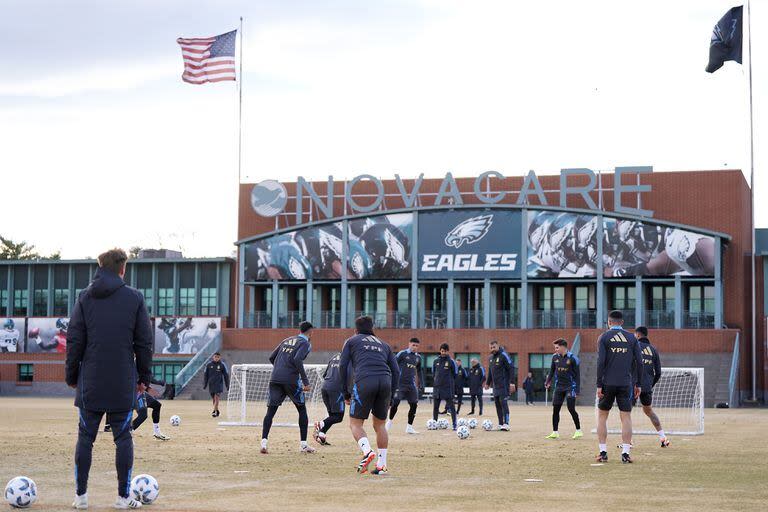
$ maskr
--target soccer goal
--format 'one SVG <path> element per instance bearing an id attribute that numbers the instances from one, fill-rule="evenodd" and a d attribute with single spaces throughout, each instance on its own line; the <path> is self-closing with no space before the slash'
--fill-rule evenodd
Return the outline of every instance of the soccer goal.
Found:
<path id="1" fill-rule="evenodd" d="M 273 368 L 271 364 L 236 364 L 231 367 L 230 374 L 230 384 L 227 397 L 226 412 L 226 420 L 218 423 L 223 426 L 261 426 L 266 410 L 268 395 L 269 379 Z M 310 422 L 320 417 L 322 404 L 321 391 L 323 380 L 323 375 L 326 365 L 307 364 L 303 365 L 310 383 L 310 391 L 305 394 L 305 401 Z M 288 426 L 298 427 L 298 418 L 296 409 L 288 397 L 279 409 L 273 421 L 273 426 Z"/>
<path id="2" fill-rule="evenodd" d="M 680 435 L 699 435 L 704 433 L 704 368 L 663 368 L 661 378 L 653 389 L 653 396 L 652 407 L 660 420 L 665 433 Z M 644 413 L 638 398 L 632 413 L 633 434 L 657 434 L 650 421 Z M 620 419 L 615 403 L 608 421 L 608 433 L 621 433 Z M 597 416 L 597 400 L 596 398 L 595 409 Z"/>

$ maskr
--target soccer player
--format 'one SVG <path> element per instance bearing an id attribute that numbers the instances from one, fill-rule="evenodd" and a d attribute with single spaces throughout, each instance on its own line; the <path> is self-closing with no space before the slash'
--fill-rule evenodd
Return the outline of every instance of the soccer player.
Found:
<path id="1" fill-rule="evenodd" d="M 345 408 L 344 393 L 345 387 L 340 379 L 339 368 L 341 353 L 336 353 L 330 360 L 323 374 L 324 381 L 321 389 L 322 397 L 328 413 L 328 417 L 323 420 L 315 422 L 314 427 L 314 436 L 315 441 L 322 445 L 330 445 L 326 439 L 326 435 L 329 429 L 335 424 L 339 423 L 343 420 Z"/>
<path id="2" fill-rule="evenodd" d="M 207 364 L 205 369 L 203 389 L 208 388 L 213 404 L 213 409 L 211 416 L 215 418 L 220 415 L 219 409 L 220 395 L 223 391 L 229 387 L 229 375 L 226 365 L 221 360 L 221 354 L 217 352 L 212 356 L 212 361 Z"/>
<path id="3" fill-rule="evenodd" d="M 528 372 L 527 376 L 523 383 L 523 388 L 525 393 L 526 405 L 534 405 L 533 392 L 534 394 L 534 381 L 533 377 L 532 372 Z"/>
<path id="4" fill-rule="evenodd" d="M 274 416 L 286 397 L 290 398 L 297 409 L 300 432 L 300 452 L 305 453 L 314 453 L 315 449 L 307 444 L 308 418 L 304 393 L 310 390 L 309 381 L 304 368 L 303 362 L 311 350 L 310 338 L 313 326 L 309 321 L 303 321 L 299 326 L 300 334 L 285 339 L 275 348 L 269 358 L 273 366 L 269 382 L 267 412 L 263 421 L 261 448 L 260 453 L 268 454 L 268 437 Z"/>
<path id="5" fill-rule="evenodd" d="M 597 432 L 600 452 L 596 459 L 599 462 L 607 462 L 607 419 L 614 402 L 619 406 L 622 430 L 622 463 L 633 463 L 630 454 L 632 431 L 631 410 L 633 389 L 635 399 L 641 392 L 643 363 L 639 345 L 634 335 L 622 328 L 623 316 L 621 311 L 615 310 L 610 312 L 608 320 L 609 330 L 600 336 L 598 340 L 597 386 L 598 408 L 598 419 Z"/>
<path id="6" fill-rule="evenodd" d="M 157 439 L 164 441 L 170 440 L 170 437 L 162 433 L 160 429 L 160 412 L 162 405 L 160 401 L 155 398 L 156 393 L 149 388 L 145 390 L 137 393 L 136 406 L 137 415 L 134 419 L 131 426 L 132 430 L 136 431 L 142 423 L 147 419 L 147 408 L 152 408 L 153 432 L 153 436 Z M 151 377 L 150 384 L 161 386 L 166 386 L 165 382 Z M 103 432 L 111 432 L 111 424 L 107 422 Z"/>
<path id="7" fill-rule="evenodd" d="M 3 325 L 3 329 L 0 333 L 0 352 L 17 352 L 20 335 L 18 329 L 16 329 L 14 320 L 11 318 L 7 318 Z"/>
<path id="8" fill-rule="evenodd" d="M 400 371 L 400 377 L 397 391 L 393 398 L 392 404 L 390 408 L 389 419 L 386 424 L 387 431 L 389 431 L 401 400 L 405 400 L 409 403 L 408 422 L 406 429 L 406 433 L 411 434 L 418 434 L 413 425 L 417 409 L 419 397 L 419 390 L 425 383 L 423 369 L 421 362 L 421 357 L 418 352 L 420 341 L 418 338 L 411 338 L 407 349 L 398 352 L 396 359 L 398 363 Z"/>
<path id="9" fill-rule="evenodd" d="M 446 411 L 450 412 L 452 421 L 452 427 L 455 431 L 457 427 L 456 412 L 453 401 L 455 386 L 455 379 L 458 372 L 458 368 L 455 362 L 449 355 L 449 345 L 443 342 L 440 346 L 440 356 L 435 359 L 433 363 L 433 374 L 434 378 L 433 393 L 433 418 L 436 422 L 439 411 L 439 405 L 442 400 L 446 400 Z"/>
<path id="10" fill-rule="evenodd" d="M 483 416 L 483 388 L 486 378 L 486 374 L 485 370 L 478 360 L 473 358 L 471 361 L 471 367 L 469 371 L 469 382 L 471 405 L 471 410 L 468 415 L 474 415 L 475 411 L 475 400 L 477 399 L 479 410 L 479 415 Z"/>
<path id="11" fill-rule="evenodd" d="M 639 397 L 644 413 L 648 416 L 659 436 L 662 449 L 668 447 L 670 442 L 666 436 L 659 419 L 653 410 L 652 405 L 652 390 L 661 377 L 661 368 L 660 357 L 658 351 L 650 342 L 648 338 L 648 327 L 640 326 L 635 329 L 635 334 L 639 344 L 643 361 L 643 389 L 649 389 L 650 391 L 642 391 Z"/>
<path id="12" fill-rule="evenodd" d="M 341 355 L 339 369 L 341 382 L 347 383 L 350 367 L 354 374 L 354 384 L 351 392 L 345 388 L 345 399 L 350 405 L 350 429 L 364 456 L 357 466 L 358 473 L 366 473 L 370 464 L 376 456 L 371 447 L 364 428 L 364 421 L 373 413 L 373 426 L 376 433 L 378 456 L 375 468 L 371 473 L 377 475 L 387 474 L 388 433 L 385 424 L 392 395 L 399 381 L 399 368 L 396 358 L 389 345 L 375 336 L 373 330 L 373 319 L 369 316 L 360 316 L 355 321 L 356 334 L 345 341 Z"/>
<path id="13" fill-rule="evenodd" d="M 575 402 L 580 390 L 580 361 L 576 356 L 567 350 L 567 341 L 561 338 L 554 341 L 555 353 L 552 358 L 550 371 L 545 383 L 547 390 L 554 383 L 553 398 L 552 402 L 553 408 L 552 420 L 553 430 L 546 438 L 551 439 L 559 438 L 558 428 L 560 416 L 560 410 L 564 400 L 568 409 L 574 422 L 576 430 L 572 438 L 577 439 L 583 437 L 580 427 L 580 419 L 575 407 Z"/>
<path id="14" fill-rule="evenodd" d="M 511 358 L 503 348 L 499 346 L 498 342 L 494 340 L 489 343 L 491 354 L 489 360 L 488 376 L 485 386 L 486 389 L 492 388 L 498 421 L 498 430 L 509 431 L 509 409 L 507 401 L 508 396 L 515 391 L 515 384 L 513 383 L 514 373 L 514 368 Z"/>
<path id="15" fill-rule="evenodd" d="M 469 377 L 467 369 L 463 367 L 461 359 L 456 359 L 457 369 L 457 373 L 455 381 L 456 409 L 457 416 L 460 412 L 461 407 L 463 403 L 464 389 L 464 384 L 468 381 Z"/>

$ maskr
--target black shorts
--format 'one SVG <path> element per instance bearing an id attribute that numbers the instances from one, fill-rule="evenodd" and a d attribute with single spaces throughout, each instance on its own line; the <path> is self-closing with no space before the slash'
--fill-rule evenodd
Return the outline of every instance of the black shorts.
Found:
<path id="1" fill-rule="evenodd" d="M 639 398 L 640 402 L 642 406 L 651 406 L 652 404 L 652 391 L 650 392 L 641 392 Z"/>
<path id="2" fill-rule="evenodd" d="M 568 399 L 575 399 L 575 391 L 555 389 L 553 393 L 552 402 L 553 406 L 557 406 L 561 405 Z"/>
<path id="3" fill-rule="evenodd" d="M 305 402 L 304 392 L 299 379 L 296 383 L 289 384 L 270 382 L 269 387 L 268 406 L 276 407 L 281 405 L 286 397 L 288 397 L 297 405 L 303 405 Z"/>
<path id="4" fill-rule="evenodd" d="M 599 399 L 598 406 L 599 410 L 610 411 L 615 400 L 621 412 L 630 412 L 632 409 L 632 390 L 630 386 L 611 386 L 610 385 L 602 387 L 603 397 Z"/>
<path id="5" fill-rule="evenodd" d="M 397 399 L 401 401 L 406 401 L 410 404 L 417 403 L 418 401 L 418 391 L 414 388 L 405 388 L 407 389 L 400 388 L 396 395 Z"/>
<path id="6" fill-rule="evenodd" d="M 371 413 L 377 418 L 381 420 L 386 420 L 390 404 L 392 391 L 392 381 L 391 376 L 381 375 L 366 377 L 356 382 L 353 388 L 350 404 L 350 416 L 357 419 L 368 419 Z"/>
<path id="7" fill-rule="evenodd" d="M 327 410 L 328 414 L 344 414 L 345 408 L 345 403 L 342 391 L 329 391 L 323 388 L 321 391 L 324 404 Z"/>

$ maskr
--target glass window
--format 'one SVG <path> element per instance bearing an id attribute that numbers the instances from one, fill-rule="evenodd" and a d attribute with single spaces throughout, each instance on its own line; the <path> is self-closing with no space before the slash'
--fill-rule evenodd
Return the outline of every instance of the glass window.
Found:
<path id="1" fill-rule="evenodd" d="M 174 292 L 173 288 L 158 288 L 158 315 L 164 316 L 168 316 L 173 315 L 174 307 Z"/>
<path id="2" fill-rule="evenodd" d="M 402 287 L 397 287 L 397 312 L 410 312 L 410 288 Z"/>
<path id="3" fill-rule="evenodd" d="M 27 316 L 28 312 L 28 290 L 24 289 L 25 290 L 14 289 L 14 300 L 13 311 L 14 315 L 23 316 Z"/>
<path id="4" fill-rule="evenodd" d="M 8 316 L 8 292 L 7 288 L 8 270 L 9 267 L 0 267 L 0 316 Z"/>
<path id="5" fill-rule="evenodd" d="M 55 316 L 64 316 L 68 315 L 69 303 L 69 289 L 55 289 L 54 292 L 54 305 L 53 312 Z"/>
<path id="6" fill-rule="evenodd" d="M 201 288 L 201 315 L 217 315 L 217 288 Z"/>
<path id="7" fill-rule="evenodd" d="M 539 309 L 544 310 L 563 310 L 565 305 L 565 288 L 561 286 L 543 286 L 539 288 Z"/>
<path id="8" fill-rule="evenodd" d="M 651 286 L 651 309 L 661 311 L 674 311 L 675 297 L 675 286 L 668 286 L 663 285 L 659 286 Z"/>
<path id="9" fill-rule="evenodd" d="M 180 288 L 179 293 L 179 298 L 180 306 L 179 315 L 188 315 L 190 316 L 195 315 L 195 288 Z"/>
<path id="10" fill-rule="evenodd" d="M 34 374 L 34 364 L 17 364 L 17 382 L 32 382 Z"/>
<path id="11" fill-rule="evenodd" d="M 529 370 L 532 374 L 534 385 L 534 400 L 544 400 L 545 396 L 545 389 L 544 384 L 551 365 L 552 353 L 531 353 L 529 356 Z"/>
<path id="12" fill-rule="evenodd" d="M 714 286 L 704 285 L 692 285 L 689 287 L 688 306 L 688 310 L 692 312 L 701 312 L 714 313 Z"/>

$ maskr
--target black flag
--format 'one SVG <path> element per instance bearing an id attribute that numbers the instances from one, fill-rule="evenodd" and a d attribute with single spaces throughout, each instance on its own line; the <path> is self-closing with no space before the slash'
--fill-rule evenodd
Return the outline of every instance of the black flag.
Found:
<path id="1" fill-rule="evenodd" d="M 738 6 L 730 9 L 718 22 L 715 26 L 711 38 L 709 60 L 706 71 L 712 73 L 716 71 L 722 67 L 725 61 L 734 60 L 741 64 L 742 62 L 742 32 L 743 6 Z"/>

